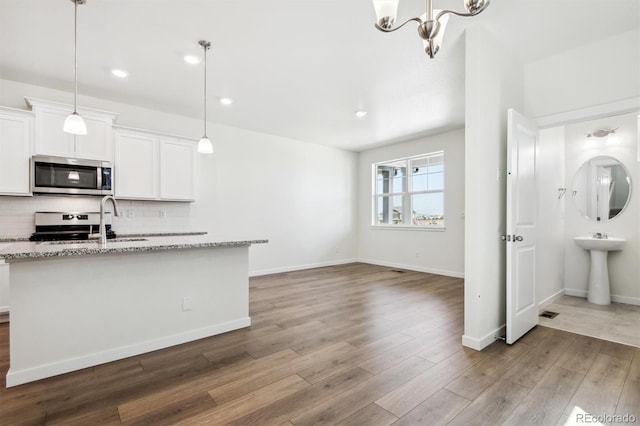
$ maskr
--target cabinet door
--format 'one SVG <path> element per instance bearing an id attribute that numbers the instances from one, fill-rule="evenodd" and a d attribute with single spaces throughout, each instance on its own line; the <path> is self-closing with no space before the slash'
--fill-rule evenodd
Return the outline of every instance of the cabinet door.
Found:
<path id="1" fill-rule="evenodd" d="M 113 161 L 112 150 L 112 135 L 111 131 L 113 123 L 109 120 L 95 118 L 85 114 L 84 118 L 87 128 L 87 135 L 80 135 L 76 136 L 75 147 L 75 155 L 77 158 L 109 161 Z"/>
<path id="2" fill-rule="evenodd" d="M 49 110 L 39 109 L 36 111 L 35 126 L 36 135 L 35 153 L 41 155 L 46 155 L 66 157 L 75 157 L 75 148 L 74 135 L 67 133 L 63 131 L 64 122 L 68 114 L 57 110 Z"/>
<path id="3" fill-rule="evenodd" d="M 74 158 L 113 161 L 112 136 L 112 124 L 117 114 L 88 108 L 78 108 L 78 112 L 84 120 L 87 127 L 87 135 L 74 135 L 64 132 L 63 128 L 65 120 L 73 110 L 73 106 L 54 102 L 30 98 L 25 98 L 35 114 L 35 154 Z"/>
<path id="4" fill-rule="evenodd" d="M 0 279 L 0 314 L 4 314 L 9 312 L 10 308 L 10 304 L 9 295 L 10 295 L 9 288 L 9 264 L 3 262 L 5 261 L 0 261 Z"/>
<path id="5" fill-rule="evenodd" d="M 142 132 L 126 131 L 115 131 L 115 160 L 114 165 L 115 173 L 114 190 L 117 198 L 141 199 L 154 199 L 158 198 L 157 138 L 153 135 Z"/>
<path id="6" fill-rule="evenodd" d="M 192 142 L 187 141 L 175 138 L 160 137 L 160 198 L 167 200 L 193 201 L 195 197 L 194 190 L 194 170 L 196 154 L 196 145 Z"/>
<path id="7" fill-rule="evenodd" d="M 7 195 L 30 195 L 30 157 L 33 122 L 33 117 L 28 113 L 20 111 L 13 112 L 6 110 L 0 110 L 0 194 Z"/>

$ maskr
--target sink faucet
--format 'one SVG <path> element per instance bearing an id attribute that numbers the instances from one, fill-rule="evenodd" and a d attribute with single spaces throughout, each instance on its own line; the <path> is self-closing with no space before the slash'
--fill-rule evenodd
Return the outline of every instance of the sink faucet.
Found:
<path id="1" fill-rule="evenodd" d="M 593 234 L 593 238 L 596 239 L 608 239 L 608 237 L 607 233 L 603 233 L 597 232 Z"/>
<path id="2" fill-rule="evenodd" d="M 119 210 L 115 199 L 112 195 L 107 195 L 102 198 L 100 208 L 100 223 L 99 228 L 100 242 L 105 245 L 106 241 L 106 227 L 104 219 L 105 209 L 105 205 L 107 200 L 111 200 L 114 208 L 114 212 L 113 212 L 115 216 L 120 216 Z"/>

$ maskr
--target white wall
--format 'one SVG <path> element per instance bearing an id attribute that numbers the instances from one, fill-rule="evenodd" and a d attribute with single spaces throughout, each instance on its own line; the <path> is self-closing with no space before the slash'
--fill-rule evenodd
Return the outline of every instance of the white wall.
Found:
<path id="1" fill-rule="evenodd" d="M 487 346 L 503 333 L 505 321 L 505 246 L 500 237 L 505 231 L 506 186 L 505 182 L 507 113 L 508 108 L 523 109 L 523 66 L 487 29 L 478 24 L 473 24 L 466 29 L 465 123 L 465 200 L 466 212 L 465 245 L 465 332 L 462 341 L 464 345 L 478 350 Z"/>
<path id="2" fill-rule="evenodd" d="M 591 235 L 596 232 L 605 232 L 611 236 L 622 237 L 627 240 L 622 250 L 609 253 L 608 260 L 611 293 L 613 301 L 640 305 L 640 232 L 639 227 L 640 205 L 638 184 L 640 184 L 640 164 L 637 160 L 637 114 L 626 114 L 619 116 L 604 118 L 567 126 L 566 131 L 566 184 L 569 189 L 566 199 L 565 268 L 564 280 L 567 294 L 586 297 L 588 274 L 590 261 L 588 252 L 576 246 L 572 239 L 577 236 Z M 599 222 L 591 221 L 580 215 L 572 200 L 571 193 L 572 179 L 577 171 L 589 158 L 605 155 L 619 159 L 631 174 L 631 199 L 625 210 L 610 222 Z M 585 134 L 599 128 L 619 128 L 616 132 L 618 141 L 613 143 L 600 139 L 585 140 Z"/>
<path id="3" fill-rule="evenodd" d="M 344 262 L 356 258 L 356 232 L 357 154 L 346 151 L 260 133 L 208 123 L 208 134 L 216 144 L 217 153 L 212 156 L 199 155 L 197 160 L 196 203 L 183 203 L 121 201 L 120 207 L 134 211 L 134 218 L 115 218 L 114 229 L 119 233 L 145 232 L 206 231 L 215 235 L 260 238 L 269 238 L 270 244 L 253 246 L 250 251 L 250 270 L 255 274 Z M 0 237 L 29 235 L 33 230 L 33 211 L 97 210 L 99 206 L 97 198 L 39 197 L 0 197 Z M 190 118 L 106 100 L 79 96 L 79 105 L 121 113 L 116 124 L 199 138 L 202 131 L 202 120 Z M 0 105 L 26 109 L 23 97 L 27 96 L 72 104 L 72 93 L 0 79 Z"/>
<path id="4" fill-rule="evenodd" d="M 543 307 L 564 293 L 564 253 L 565 201 L 571 192 L 569 188 L 561 198 L 558 188 L 567 188 L 565 181 L 565 161 L 564 126 L 540 130 L 537 157 L 537 199 L 538 210 L 537 214 L 536 271 L 536 299 L 539 306 Z"/>
<path id="5" fill-rule="evenodd" d="M 528 64 L 524 68 L 524 75 L 526 103 L 525 113 L 532 117 L 538 117 L 640 96 L 640 34 L 638 29 L 615 36 Z"/>
<path id="6" fill-rule="evenodd" d="M 464 276 L 464 220 L 461 216 L 464 211 L 464 129 L 361 152 L 359 156 L 359 168 L 358 257 L 364 262 L 458 277 Z M 382 161 L 390 160 L 432 152 L 444 150 L 445 166 L 445 202 L 446 230 L 389 229 L 372 227 L 372 164 Z"/>

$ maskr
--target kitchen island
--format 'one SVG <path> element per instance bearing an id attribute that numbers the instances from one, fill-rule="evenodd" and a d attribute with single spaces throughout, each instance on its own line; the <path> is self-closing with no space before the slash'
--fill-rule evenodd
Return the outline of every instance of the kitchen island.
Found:
<path id="1" fill-rule="evenodd" d="M 0 245 L 0 262 L 9 263 L 11 308 L 10 319 L 10 368 L 5 379 L 8 387 L 195 340 L 249 326 L 251 322 L 248 310 L 248 249 L 251 244 L 266 243 L 266 240 L 227 239 L 201 235 L 186 235 L 122 238 L 102 244 L 96 241 L 62 242 L 37 242 L 19 241 Z"/>

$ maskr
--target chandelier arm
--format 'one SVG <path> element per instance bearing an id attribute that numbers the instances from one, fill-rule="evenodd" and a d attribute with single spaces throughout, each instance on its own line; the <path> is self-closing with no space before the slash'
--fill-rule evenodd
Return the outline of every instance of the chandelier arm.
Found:
<path id="1" fill-rule="evenodd" d="M 439 20 L 442 16 L 448 13 L 463 17 L 470 17 L 475 16 L 479 14 L 485 10 L 488 7 L 489 3 L 488 1 L 482 8 L 473 13 L 467 13 L 459 12 L 451 10 L 441 10 L 435 18 L 435 20 Z"/>
<path id="2" fill-rule="evenodd" d="M 383 28 L 378 25 L 378 23 L 375 24 L 375 27 L 379 30 L 383 32 L 393 32 L 401 28 L 407 24 L 408 23 L 412 21 L 418 22 L 418 24 L 422 24 L 424 22 L 419 18 L 417 17 L 409 19 L 400 25 L 394 28 L 388 29 Z"/>

